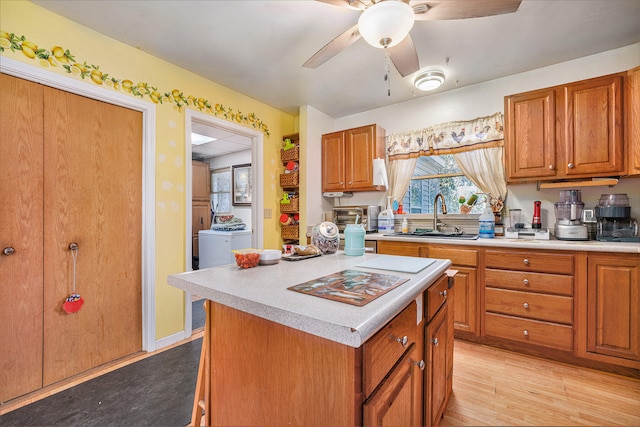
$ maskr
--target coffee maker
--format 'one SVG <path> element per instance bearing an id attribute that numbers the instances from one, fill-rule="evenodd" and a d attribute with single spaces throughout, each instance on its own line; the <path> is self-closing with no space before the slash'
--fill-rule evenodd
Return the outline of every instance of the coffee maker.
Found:
<path id="1" fill-rule="evenodd" d="M 637 220 L 631 217 L 631 209 L 627 194 L 602 194 L 597 205 L 593 211 L 597 221 L 597 227 L 596 240 L 601 241 L 634 242 L 640 242 L 640 239 Z"/>
<path id="2" fill-rule="evenodd" d="M 554 204 L 556 218 L 555 233 L 556 239 L 563 240 L 588 240 L 588 228 L 582 221 L 582 213 L 584 208 L 584 204 L 581 200 L 581 191 L 573 189 L 571 190 L 564 190 L 560 192 L 560 201 Z"/>

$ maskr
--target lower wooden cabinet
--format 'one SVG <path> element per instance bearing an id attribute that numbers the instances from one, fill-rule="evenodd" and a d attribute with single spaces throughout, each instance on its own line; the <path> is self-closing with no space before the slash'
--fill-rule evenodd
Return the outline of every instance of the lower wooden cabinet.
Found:
<path id="1" fill-rule="evenodd" d="M 449 244 L 378 240 L 378 252 L 383 254 L 450 259 L 455 270 L 455 297 L 450 298 L 448 314 L 455 329 L 455 337 L 566 362 L 640 378 L 640 254 L 553 250 L 517 249 L 496 246 L 490 247 Z M 429 338 L 425 338 L 425 360 L 429 359 L 428 344 Z"/>
<path id="2" fill-rule="evenodd" d="M 479 302 L 478 297 L 478 276 L 479 250 L 463 248 L 450 245 L 438 245 L 391 241 L 378 241 L 377 252 L 384 254 L 424 257 L 443 259 L 450 259 L 452 263 L 451 269 L 456 270 L 455 281 L 455 298 L 449 298 L 452 302 L 453 322 L 456 336 L 475 335 L 479 333 L 478 309 Z"/>
<path id="3" fill-rule="evenodd" d="M 589 358 L 638 367 L 640 359 L 640 255 L 606 255 L 588 255 L 587 260 L 587 271 L 586 292 L 582 293 L 583 300 L 581 306 L 587 309 L 583 320 L 585 333 L 579 349 L 581 356 Z"/>
<path id="4" fill-rule="evenodd" d="M 573 302 L 572 279 L 574 272 L 574 256 L 569 254 L 522 250 L 487 250 L 485 252 L 484 309 L 484 334 L 488 336 L 516 341 L 542 347 L 564 350 L 570 353 L 573 349 Z M 562 283 L 570 286 L 562 287 Z M 554 287 L 557 282 L 560 286 Z"/>
<path id="5" fill-rule="evenodd" d="M 431 258 L 448 259 L 452 261 L 451 269 L 456 270 L 455 281 L 455 298 L 452 298 L 454 306 L 454 327 L 456 331 L 475 335 L 479 331 L 477 315 L 478 316 L 477 268 L 478 264 L 478 250 L 447 246 L 430 245 L 423 256 L 427 256 Z"/>

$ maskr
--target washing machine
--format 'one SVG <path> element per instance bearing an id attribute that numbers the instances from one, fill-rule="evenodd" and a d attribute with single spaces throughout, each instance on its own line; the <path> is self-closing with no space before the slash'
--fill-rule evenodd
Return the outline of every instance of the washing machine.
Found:
<path id="1" fill-rule="evenodd" d="M 251 248 L 252 244 L 252 230 L 246 230 L 226 231 L 208 230 L 202 230 L 198 232 L 199 248 L 199 269 L 209 268 L 221 265 L 236 263 L 232 250 L 239 249 Z"/>

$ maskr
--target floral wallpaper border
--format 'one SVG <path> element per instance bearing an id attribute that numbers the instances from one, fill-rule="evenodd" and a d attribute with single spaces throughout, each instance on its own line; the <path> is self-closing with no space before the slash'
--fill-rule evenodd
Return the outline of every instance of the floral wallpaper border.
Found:
<path id="1" fill-rule="evenodd" d="M 95 84 L 109 87 L 118 91 L 122 91 L 141 98 L 146 98 L 157 104 L 170 104 L 181 113 L 185 106 L 191 106 L 199 110 L 234 122 L 248 125 L 270 135 L 268 126 L 253 113 L 246 114 L 234 110 L 219 103 L 212 104 L 209 100 L 191 95 L 185 95 L 180 89 L 173 89 L 169 91 L 162 91 L 157 87 L 145 82 L 134 83 L 131 79 L 124 79 L 111 76 L 97 65 L 89 64 L 85 61 L 79 62 L 69 50 L 59 46 L 54 46 L 49 50 L 43 48 L 21 36 L 0 30 L 0 52 L 10 51 L 14 53 L 21 51 L 26 57 L 35 61 L 42 67 L 61 67 L 67 73 L 89 80 Z"/>

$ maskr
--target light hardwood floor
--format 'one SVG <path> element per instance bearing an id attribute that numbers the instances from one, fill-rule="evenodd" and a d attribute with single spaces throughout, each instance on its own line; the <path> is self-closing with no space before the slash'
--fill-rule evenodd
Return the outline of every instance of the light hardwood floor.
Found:
<path id="1" fill-rule="evenodd" d="M 463 341 L 456 339 L 454 357 L 453 394 L 441 423 L 441 427 L 466 426 L 574 426 L 640 426 L 640 380 L 554 362 Z"/>

